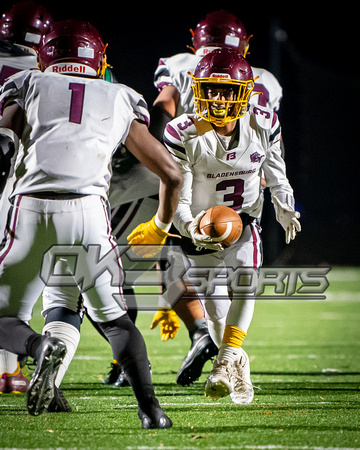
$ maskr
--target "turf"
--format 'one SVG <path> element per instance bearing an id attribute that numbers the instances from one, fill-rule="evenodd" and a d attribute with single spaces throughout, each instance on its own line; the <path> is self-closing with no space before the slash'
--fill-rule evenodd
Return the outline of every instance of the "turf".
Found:
<path id="1" fill-rule="evenodd" d="M 258 300 L 254 318 L 244 345 L 250 357 L 253 383 L 261 389 L 256 389 L 254 403 L 244 407 L 236 406 L 227 398 L 214 402 L 204 396 L 204 383 L 211 366 L 209 361 L 199 381 L 190 387 L 182 387 L 176 384 L 176 373 L 189 347 L 186 328 L 182 325 L 174 341 L 160 342 L 158 330 L 149 330 L 152 314 L 146 313 L 139 314 L 137 323 L 146 340 L 156 393 L 165 410 L 175 423 L 171 430 L 141 430 L 135 400 L 130 388 L 115 388 L 103 385 L 101 381 L 108 371 L 112 356 L 108 344 L 98 336 L 88 321 L 84 321 L 81 341 L 75 358 L 63 382 L 64 394 L 74 409 L 72 414 L 46 414 L 36 417 L 29 416 L 26 411 L 24 395 L 6 394 L 0 395 L 0 448 L 82 448 L 161 449 L 236 449 L 240 448 L 283 449 L 360 448 L 360 268 L 333 269 L 328 275 L 330 285 L 326 292 L 326 300 L 318 301 L 294 300 Z M 38 304 L 32 324 L 40 331 L 42 325 Z"/>

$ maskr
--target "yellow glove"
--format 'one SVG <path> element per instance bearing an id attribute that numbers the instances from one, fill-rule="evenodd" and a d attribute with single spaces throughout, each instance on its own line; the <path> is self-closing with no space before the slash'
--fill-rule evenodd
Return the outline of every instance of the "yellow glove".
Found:
<path id="1" fill-rule="evenodd" d="M 161 251 L 162 247 L 165 243 L 167 236 L 179 237 L 179 236 L 171 234 L 159 228 L 155 223 L 155 216 L 148 222 L 139 224 L 127 237 L 129 247 L 130 246 L 134 246 L 133 251 L 137 254 L 145 258 L 154 256 Z"/>
<path id="2" fill-rule="evenodd" d="M 154 316 L 151 324 L 149 329 L 154 329 L 160 322 L 160 336 L 162 341 L 166 341 L 170 338 L 173 339 L 177 332 L 180 327 L 180 322 L 177 315 L 175 311 L 170 309 L 159 309 L 157 313 L 156 312 Z"/>

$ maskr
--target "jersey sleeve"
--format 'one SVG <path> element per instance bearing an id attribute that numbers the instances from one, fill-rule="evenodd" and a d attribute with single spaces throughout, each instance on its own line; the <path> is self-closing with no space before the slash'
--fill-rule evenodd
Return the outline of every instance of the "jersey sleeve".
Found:
<path id="1" fill-rule="evenodd" d="M 154 85 L 157 89 L 160 92 L 165 86 L 170 85 L 175 85 L 174 81 L 170 73 L 170 70 L 167 64 L 167 58 L 160 58 L 156 69 L 154 75 Z"/>
<path id="2" fill-rule="evenodd" d="M 293 191 L 286 174 L 286 167 L 285 162 L 282 156 L 282 151 L 280 146 L 281 142 L 281 126 L 277 114 L 273 111 L 272 123 L 270 128 L 268 131 L 268 139 L 269 145 L 266 154 L 266 158 L 262 167 L 267 187 L 269 186 L 272 197 L 277 197 L 282 202 L 294 208 L 294 203 Z"/>
<path id="3" fill-rule="evenodd" d="M 182 174 L 184 180 L 177 209 L 173 218 L 173 222 L 178 231 L 183 235 L 187 235 L 184 227 L 187 222 L 191 222 L 193 218 L 191 210 L 192 198 L 192 188 L 193 176 L 191 168 L 191 163 L 188 157 L 184 143 L 180 134 L 177 130 L 177 119 L 176 119 L 167 124 L 164 134 L 164 143 L 176 162 Z"/>
<path id="4" fill-rule="evenodd" d="M 134 113 L 136 119 L 144 123 L 149 127 L 150 121 L 150 115 L 148 109 L 147 104 L 144 98 L 139 94 L 138 93 L 137 99 L 136 97 L 132 103 L 132 105 Z"/>
<path id="5" fill-rule="evenodd" d="M 119 117 L 124 117 L 125 113 L 127 117 L 127 122 L 124 133 L 121 140 L 120 144 L 125 144 L 131 125 L 133 120 L 138 120 L 144 123 L 149 127 L 150 121 L 150 116 L 148 111 L 146 102 L 142 96 L 132 89 L 122 85 L 123 90 L 120 90 L 118 109 Z"/>
<path id="6" fill-rule="evenodd" d="M 264 106 L 273 109 L 277 112 L 280 108 L 280 104 L 282 99 L 282 88 L 276 77 L 270 72 L 264 69 L 256 68 L 252 67 L 255 80 L 254 93 L 251 98 L 250 102 L 254 104 L 258 104 L 260 106 Z"/>
<path id="7" fill-rule="evenodd" d="M 25 109 L 25 93 L 27 89 L 27 85 L 29 76 L 31 71 L 27 70 L 22 72 L 17 73 L 10 77 L 1 88 L 0 93 L 0 115 L 3 115 L 3 110 L 8 103 L 15 102 L 23 109 Z"/>

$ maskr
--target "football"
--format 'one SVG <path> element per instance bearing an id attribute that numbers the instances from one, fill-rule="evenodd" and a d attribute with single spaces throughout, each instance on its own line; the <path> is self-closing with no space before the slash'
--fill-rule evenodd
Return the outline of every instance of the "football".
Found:
<path id="1" fill-rule="evenodd" d="M 225 206 L 214 206 L 206 211 L 205 215 L 201 219 L 199 225 L 199 229 L 201 233 L 212 237 L 215 242 L 221 243 L 224 247 L 228 247 L 239 239 L 242 233 L 243 225 L 240 217 L 232 208 Z"/>

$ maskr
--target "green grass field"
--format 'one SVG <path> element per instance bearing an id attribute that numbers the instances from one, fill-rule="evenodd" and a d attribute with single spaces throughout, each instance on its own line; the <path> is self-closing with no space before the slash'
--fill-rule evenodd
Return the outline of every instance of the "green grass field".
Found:
<path id="1" fill-rule="evenodd" d="M 227 398 L 214 402 L 204 396 L 204 383 L 212 364 L 208 362 L 199 381 L 192 386 L 184 388 L 176 384 L 176 373 L 189 347 L 189 341 L 186 328 L 183 324 L 174 340 L 161 343 L 158 330 L 151 331 L 149 327 L 152 317 L 150 313 L 139 313 L 137 325 L 146 339 L 156 393 L 161 404 L 175 424 L 170 430 L 142 430 L 137 414 L 137 407 L 131 388 L 116 388 L 102 385 L 101 381 L 108 371 L 112 356 L 108 344 L 98 336 L 87 320 L 83 324 L 81 341 L 75 358 L 63 382 L 64 393 L 73 409 L 71 414 L 46 414 L 36 417 L 27 414 L 25 404 L 25 395 L 7 394 L 0 395 L 0 447 L 21 449 L 40 448 L 84 448 L 155 449 L 301 449 L 360 448 L 360 269 L 341 268 L 331 270 L 327 277 L 330 283 L 325 300 L 319 301 L 293 300 L 257 301 L 253 322 L 243 346 L 250 356 L 253 383 L 262 389 L 256 390 L 254 402 L 248 406 L 236 406 Z M 37 307 L 32 325 L 41 331 L 42 322 Z"/>

